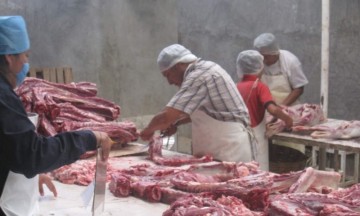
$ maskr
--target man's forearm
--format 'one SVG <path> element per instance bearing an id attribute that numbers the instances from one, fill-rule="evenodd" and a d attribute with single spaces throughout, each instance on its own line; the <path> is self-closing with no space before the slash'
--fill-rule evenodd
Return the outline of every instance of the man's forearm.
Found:
<path id="1" fill-rule="evenodd" d="M 289 106 L 293 104 L 303 93 L 303 91 L 304 87 L 300 87 L 300 88 L 293 89 L 292 91 L 286 98 L 282 103 L 282 105 Z"/>

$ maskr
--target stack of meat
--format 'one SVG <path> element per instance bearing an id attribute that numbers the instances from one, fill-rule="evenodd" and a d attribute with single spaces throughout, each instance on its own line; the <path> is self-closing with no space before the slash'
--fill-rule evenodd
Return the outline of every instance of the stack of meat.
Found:
<path id="1" fill-rule="evenodd" d="M 310 135 L 315 139 L 319 138 L 336 139 L 351 139 L 355 138 L 360 137 L 360 121 L 352 120 L 354 121 L 344 121 L 340 123 L 340 125 L 323 124 L 312 126 L 302 126 L 294 127 L 295 132 L 296 131 L 313 131 Z"/>
<path id="2" fill-rule="evenodd" d="M 340 179 L 340 175 L 334 172 L 320 171 L 309 168 L 301 171 L 282 174 L 277 174 L 261 171 L 256 162 L 246 163 L 214 162 L 210 163 L 193 165 L 186 168 L 182 167 L 178 168 L 142 164 L 128 168 L 115 171 L 111 174 L 112 178 L 108 188 L 116 197 L 126 197 L 132 195 L 150 202 L 161 202 L 171 204 L 168 210 L 164 212 L 163 216 L 178 215 L 275 215 L 295 216 L 300 215 L 360 215 L 360 197 L 360 183 L 346 189 L 336 189 Z"/>
<path id="3" fill-rule="evenodd" d="M 282 110 L 290 116 L 293 120 L 293 125 L 292 130 L 296 132 L 303 131 L 307 132 L 311 131 L 311 137 L 317 139 L 317 138 L 338 139 L 351 139 L 355 138 L 360 137 L 360 121 L 352 120 L 354 121 L 344 121 L 339 125 L 335 125 L 331 123 L 327 123 L 321 108 L 320 105 L 314 104 L 300 104 L 289 107 L 282 106 Z M 267 116 L 266 120 L 267 120 L 266 136 L 270 137 L 277 133 L 282 132 L 285 128 L 285 124 L 282 120 L 278 119 L 273 119 L 272 116 Z"/>
<path id="4" fill-rule="evenodd" d="M 293 120 L 293 126 L 313 126 L 325 121 L 326 119 L 320 106 L 321 105 L 313 104 L 300 104 L 289 107 L 282 106 L 282 111 L 289 115 Z M 266 120 L 267 120 L 266 136 L 269 137 L 273 136 L 273 135 L 283 131 L 285 128 L 285 123 L 280 119 L 273 119 L 272 116 L 267 116 Z"/>
<path id="5" fill-rule="evenodd" d="M 125 143 L 137 140 L 138 136 L 135 124 L 131 122 L 118 122 L 114 121 L 120 116 L 120 106 L 109 101 L 96 96 L 97 92 L 96 84 L 88 82 L 83 82 L 67 84 L 52 83 L 41 79 L 33 78 L 28 77 L 16 91 L 24 105 L 27 112 L 35 112 L 39 114 L 39 119 L 38 132 L 45 136 L 51 136 L 61 132 L 73 130 L 87 129 L 107 132 L 112 139 L 118 143 Z"/>
<path id="6" fill-rule="evenodd" d="M 337 189 L 341 176 L 335 172 L 321 171 L 309 168 L 300 171 L 281 174 L 277 174 L 260 170 L 257 162 L 244 163 L 205 161 L 188 156 L 180 160 L 181 156 L 173 157 L 169 156 L 163 157 L 158 147 L 153 148 L 152 145 L 156 145 L 160 139 L 156 138 L 149 148 L 154 152 L 150 154 L 149 160 L 155 159 L 155 164 L 150 161 L 123 169 L 116 168 L 116 164 L 125 162 L 117 158 L 110 158 L 107 175 L 110 182 L 109 188 L 113 195 L 117 197 L 134 196 L 150 202 L 161 202 L 170 204 L 169 209 L 164 212 L 163 216 L 192 215 L 235 215 L 246 215 L 250 216 L 271 215 L 295 216 L 300 215 L 347 215 L 360 216 L 360 183 L 346 189 Z M 93 172 L 94 160 L 76 162 L 66 169 L 60 169 L 53 172 L 54 177 L 65 183 L 85 185 L 89 184 L 94 176 Z M 154 165 L 162 164 L 165 160 L 167 165 Z"/>

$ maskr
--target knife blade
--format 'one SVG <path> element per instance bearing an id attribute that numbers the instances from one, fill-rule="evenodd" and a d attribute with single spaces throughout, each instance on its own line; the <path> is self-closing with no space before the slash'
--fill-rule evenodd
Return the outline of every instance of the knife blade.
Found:
<path id="1" fill-rule="evenodd" d="M 96 163 L 95 180 L 94 194 L 92 210 L 94 216 L 100 215 L 104 210 L 105 199 L 106 179 L 107 165 L 107 161 L 103 161 L 102 158 L 102 148 L 98 148 L 97 151 Z"/>

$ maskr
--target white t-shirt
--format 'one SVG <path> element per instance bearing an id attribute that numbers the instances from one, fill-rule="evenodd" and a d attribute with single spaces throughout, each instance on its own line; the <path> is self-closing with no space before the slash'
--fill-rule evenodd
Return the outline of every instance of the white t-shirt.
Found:
<path id="1" fill-rule="evenodd" d="M 265 65 L 264 70 L 264 74 L 271 76 L 279 75 L 281 73 L 285 75 L 288 78 L 290 85 L 292 89 L 297 88 L 304 86 L 308 83 L 308 81 L 304 73 L 303 73 L 301 64 L 299 60 L 295 55 L 290 52 L 286 50 L 280 50 L 280 56 L 278 61 L 272 65 L 268 66 Z"/>

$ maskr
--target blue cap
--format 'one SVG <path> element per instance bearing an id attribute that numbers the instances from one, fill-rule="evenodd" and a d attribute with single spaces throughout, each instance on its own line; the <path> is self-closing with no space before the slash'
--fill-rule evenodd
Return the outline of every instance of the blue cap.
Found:
<path id="1" fill-rule="evenodd" d="M 30 44 L 25 22 L 21 16 L 0 16 L 0 55 L 9 54 L 15 54 L 22 53 L 30 49 Z"/>

